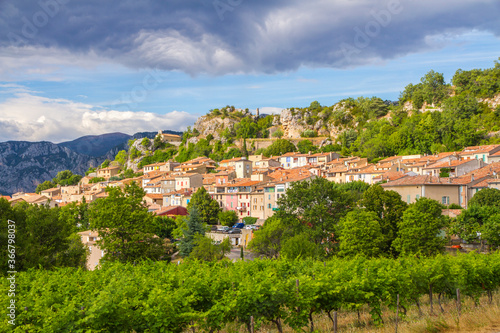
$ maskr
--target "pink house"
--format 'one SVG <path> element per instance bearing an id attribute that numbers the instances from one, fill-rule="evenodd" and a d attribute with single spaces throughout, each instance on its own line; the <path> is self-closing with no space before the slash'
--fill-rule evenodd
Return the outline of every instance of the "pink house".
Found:
<path id="1" fill-rule="evenodd" d="M 226 196 L 226 205 L 225 203 L 226 210 L 230 210 L 237 211 L 238 203 L 238 193 L 234 192 L 235 193 L 227 193 Z"/>

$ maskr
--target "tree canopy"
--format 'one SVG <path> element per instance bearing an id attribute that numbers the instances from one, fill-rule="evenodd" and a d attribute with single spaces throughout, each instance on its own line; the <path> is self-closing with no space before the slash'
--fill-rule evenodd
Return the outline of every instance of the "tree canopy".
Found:
<path id="1" fill-rule="evenodd" d="M 96 200 L 92 205 L 90 211 L 90 225 L 92 230 L 97 230 L 100 237 L 98 244 L 105 253 L 102 260 L 109 261 L 132 262 L 147 259 L 158 260 L 162 259 L 166 260 L 170 259 L 171 248 L 166 240 L 155 235 L 155 226 L 153 214 L 149 212 L 143 201 L 144 191 L 135 182 L 126 186 L 123 192 L 119 187 L 110 187 L 106 188 L 107 197 Z"/>
<path id="2" fill-rule="evenodd" d="M 442 205 L 436 201 L 428 198 L 419 198 L 416 202 L 410 205 L 403 214 L 402 220 L 398 224 L 398 235 L 393 244 L 395 249 L 404 255 L 416 255 L 431 256 L 443 252 L 447 239 L 444 237 L 442 229 L 448 225 L 448 221 L 446 217 L 442 215 Z"/>
<path id="3" fill-rule="evenodd" d="M 207 224 L 214 225 L 218 222 L 219 213 L 221 210 L 216 200 L 212 199 L 211 195 L 208 193 L 204 187 L 200 187 L 192 196 L 187 206 L 188 210 L 196 206 L 198 212 L 202 221 Z"/>

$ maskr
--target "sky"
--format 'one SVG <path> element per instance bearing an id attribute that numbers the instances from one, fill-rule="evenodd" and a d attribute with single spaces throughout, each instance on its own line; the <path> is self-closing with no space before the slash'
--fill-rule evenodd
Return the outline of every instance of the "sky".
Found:
<path id="1" fill-rule="evenodd" d="M 279 113 L 282 108 L 305 107 L 317 99 L 322 105 L 332 105 L 344 98 L 361 96 L 395 100 L 408 83 L 417 83 L 430 69 L 442 73 L 448 83 L 457 69 L 491 68 L 500 55 L 500 0 L 274 0 L 122 0 L 118 1 L 76 0 L 2 0 L 0 4 L 0 142 L 13 140 L 62 142 L 83 136 L 116 132 L 131 134 L 142 131 L 184 130 L 211 109 L 232 105 L 238 108 L 260 109 L 261 113 Z"/>

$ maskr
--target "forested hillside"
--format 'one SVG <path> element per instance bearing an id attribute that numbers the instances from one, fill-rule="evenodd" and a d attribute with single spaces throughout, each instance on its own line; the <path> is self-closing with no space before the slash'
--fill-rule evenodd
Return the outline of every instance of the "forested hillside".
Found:
<path id="1" fill-rule="evenodd" d="M 466 146 L 500 143 L 500 64 L 497 60 L 492 68 L 466 71 L 458 69 L 452 78 L 447 79 L 441 74 L 431 70 L 417 83 L 409 83 L 402 91 L 398 101 L 383 100 L 377 97 L 361 97 L 344 99 L 332 106 L 324 106 L 314 100 L 308 107 L 292 107 L 285 109 L 279 115 L 251 114 L 248 109 L 240 109 L 230 106 L 212 109 L 184 132 L 182 144 L 178 147 L 150 143 L 143 151 L 136 149 L 121 152 L 120 160 L 127 156 L 139 168 L 148 163 L 160 162 L 173 158 L 180 162 L 206 155 L 216 161 L 251 154 L 275 155 L 297 150 L 303 152 L 314 151 L 336 151 L 344 155 L 354 155 L 365 157 L 372 161 L 389 156 L 405 154 L 427 154 L 460 150 Z M 314 137 L 322 137 L 321 147 L 312 143 Z M 266 140 L 265 148 L 258 145 Z M 295 144 L 290 143 L 290 139 L 295 139 Z"/>

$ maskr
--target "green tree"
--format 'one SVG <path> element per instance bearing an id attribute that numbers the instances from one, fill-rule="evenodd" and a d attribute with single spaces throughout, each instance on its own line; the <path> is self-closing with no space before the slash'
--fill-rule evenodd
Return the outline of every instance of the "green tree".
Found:
<path id="1" fill-rule="evenodd" d="M 282 128 L 278 128 L 277 130 L 272 133 L 272 137 L 278 138 L 281 139 L 283 137 L 284 133 L 281 129 Z"/>
<path id="2" fill-rule="evenodd" d="M 451 226 L 451 232 L 467 242 L 472 243 L 480 240 L 479 234 L 480 234 L 485 223 L 493 216 L 500 213 L 500 208 L 493 206 L 481 206 L 476 204 L 474 205 L 470 205 L 468 209 L 462 211 L 461 214 L 456 217 Z"/>
<path id="3" fill-rule="evenodd" d="M 63 186 L 72 185 L 76 185 L 81 180 L 82 176 L 80 175 L 74 174 L 70 171 L 69 170 L 66 170 L 58 172 L 55 178 L 53 178 L 52 182 L 57 185 L 57 184 Z"/>
<path id="4" fill-rule="evenodd" d="M 126 151 L 124 150 L 120 150 L 115 157 L 115 161 L 119 163 L 122 166 L 124 166 L 126 163 L 128 159 L 128 155 Z"/>
<path id="5" fill-rule="evenodd" d="M 196 156 L 203 156 L 207 157 L 212 153 L 212 149 L 210 145 L 209 144 L 208 140 L 201 138 L 196 144 L 194 148 L 194 153 L 195 151 Z"/>
<path id="6" fill-rule="evenodd" d="M 137 158 L 141 156 L 142 155 L 141 153 L 136 147 L 132 147 L 130 150 L 130 157 L 132 160 Z"/>
<path id="7" fill-rule="evenodd" d="M 222 211 L 218 213 L 219 222 L 221 225 L 231 227 L 235 224 L 236 224 L 238 220 L 238 216 L 236 212 L 231 210 L 227 210 L 229 211 Z"/>
<path id="8" fill-rule="evenodd" d="M 291 142 L 287 140 L 283 139 L 278 139 L 272 143 L 264 152 L 265 157 L 266 156 L 277 156 L 282 155 L 289 152 L 294 152 L 297 150 L 294 144 Z"/>
<path id="9" fill-rule="evenodd" d="M 297 147 L 299 151 L 303 154 L 305 154 L 309 152 L 313 152 L 317 151 L 317 147 L 313 145 L 313 143 L 309 140 L 302 140 L 298 142 Z"/>
<path id="10" fill-rule="evenodd" d="M 364 208 L 368 211 L 374 212 L 379 220 L 381 230 L 385 240 L 381 248 L 384 253 L 389 254 L 396 255 L 393 250 L 392 245 L 398 234 L 398 223 L 400 223 L 404 212 L 407 208 L 407 204 L 402 200 L 400 194 L 391 190 L 385 191 L 380 185 L 376 184 L 370 186 L 364 193 L 362 198 L 359 202 L 359 206 Z"/>
<path id="11" fill-rule="evenodd" d="M 88 167 L 90 168 L 85 172 L 86 177 L 87 176 L 91 173 L 96 172 L 96 168 L 92 167 Z"/>
<path id="12" fill-rule="evenodd" d="M 199 214 L 203 222 L 210 225 L 215 225 L 218 221 L 218 215 L 221 210 L 216 200 L 212 199 L 211 195 L 208 193 L 204 187 L 200 187 L 192 196 L 190 201 L 187 206 L 188 210 L 192 208 L 192 207 L 196 207 Z"/>
<path id="13" fill-rule="evenodd" d="M 106 181 L 106 179 L 102 177 L 95 177 L 89 180 L 90 185 L 91 184 L 93 184 Z"/>
<path id="14" fill-rule="evenodd" d="M 322 252 L 322 248 L 310 240 L 308 236 L 304 233 L 301 233 L 286 239 L 283 242 L 280 253 L 280 257 L 288 259 L 315 259 L 321 256 Z"/>
<path id="15" fill-rule="evenodd" d="M 267 219 L 262 227 L 258 230 L 254 231 L 254 236 L 247 247 L 255 253 L 270 258 L 277 258 L 280 254 L 282 243 L 284 240 L 294 235 L 294 231 L 286 225 L 282 223 L 281 219 L 275 216 L 272 216 Z"/>
<path id="16" fill-rule="evenodd" d="M 26 203 L 19 203 L 12 207 L 8 201 L 2 198 L 0 202 L 0 240 L 2 244 L 7 244 L 9 238 L 8 233 L 9 228 L 15 230 L 15 267 L 17 271 L 23 271 L 32 268 L 52 269 L 56 267 L 74 267 L 85 268 L 87 251 L 80 238 L 75 232 L 75 227 L 70 221 L 60 218 L 60 209 L 41 205 L 30 205 Z M 8 251 L 3 251 L 0 255 L 0 265 L 4 272 L 9 271 L 8 264 Z M 11 227 L 8 227 L 8 220 L 12 220 Z"/>
<path id="17" fill-rule="evenodd" d="M 72 225 L 75 231 L 82 231 L 90 229 L 89 214 L 89 205 L 86 200 L 84 196 L 81 203 L 73 202 L 66 205 L 60 209 L 60 218 L 65 221 L 66 221 Z"/>
<path id="18" fill-rule="evenodd" d="M 295 233 L 304 232 L 308 234 L 310 238 L 314 243 L 322 246 L 326 253 L 331 250 L 338 239 L 338 235 L 337 224 L 354 205 L 354 198 L 351 192 L 340 190 L 334 187 L 333 183 L 321 177 L 306 181 L 294 182 L 284 195 L 278 199 L 278 212 L 274 215 L 280 219 L 285 226 L 295 231 Z"/>
<path id="19" fill-rule="evenodd" d="M 194 247 L 189 256 L 189 258 L 205 261 L 215 261 L 222 260 L 225 256 L 225 255 L 231 251 L 231 246 L 229 238 L 224 239 L 220 244 L 214 244 L 213 240 L 205 236 L 198 234 L 194 235 Z"/>
<path id="20" fill-rule="evenodd" d="M 227 152 L 223 155 L 224 159 L 229 159 L 237 157 L 242 157 L 243 155 L 240 149 L 233 147 L 231 148 L 230 148 L 228 152 Z"/>
<path id="21" fill-rule="evenodd" d="M 44 182 L 36 186 L 35 193 L 39 194 L 42 191 L 52 188 L 56 187 L 56 184 L 55 184 L 50 181 L 44 181 Z"/>
<path id="22" fill-rule="evenodd" d="M 153 150 L 164 149 L 166 146 L 167 145 L 163 142 L 162 137 L 161 135 L 156 135 L 153 141 Z"/>
<path id="23" fill-rule="evenodd" d="M 442 230 L 447 226 L 448 222 L 446 217 L 442 215 L 442 205 L 436 201 L 428 198 L 420 198 L 414 203 L 410 205 L 403 214 L 402 220 L 398 225 L 398 235 L 393 243 L 393 247 L 403 255 L 413 254 L 427 256 L 432 256 L 444 251 L 444 247 L 447 241 L 442 234 Z"/>
<path id="24" fill-rule="evenodd" d="M 186 227 L 183 231 L 183 237 L 180 242 L 179 247 L 179 254 L 184 257 L 189 256 L 195 246 L 195 235 L 205 236 L 205 224 L 203 221 L 196 205 L 189 207 L 189 216 L 186 221 Z"/>
<path id="25" fill-rule="evenodd" d="M 469 202 L 469 206 L 478 206 L 482 207 L 487 206 L 492 206 L 500 208 L 500 190 L 493 188 L 485 188 L 476 193 Z"/>
<path id="26" fill-rule="evenodd" d="M 141 145 L 144 147 L 148 147 L 151 143 L 150 139 L 146 137 L 144 137 L 141 141 Z"/>
<path id="27" fill-rule="evenodd" d="M 163 259 L 168 260 L 171 249 L 165 241 L 155 235 L 155 228 L 153 214 L 148 212 L 148 208 L 145 205 L 143 199 L 145 192 L 135 182 L 130 185 L 126 185 L 124 191 L 116 187 L 108 187 L 106 190 L 108 197 L 96 200 L 91 207 L 90 212 L 90 225 L 92 230 L 96 230 L 101 238 L 98 242 L 99 246 L 104 250 L 105 254 L 103 259 L 107 261 L 132 262 L 146 259 L 159 260 Z"/>
<path id="28" fill-rule="evenodd" d="M 344 256 L 353 257 L 353 256 L 376 257 L 380 256 L 384 254 L 386 239 L 384 236 L 381 226 L 380 219 L 375 212 L 357 209 L 347 213 L 345 218 L 342 219 L 339 226 L 340 232 L 340 250 L 339 255 Z"/>
<path id="29" fill-rule="evenodd" d="M 107 159 L 101 164 L 101 168 L 105 168 L 109 167 L 111 161 L 108 159 Z"/>
<path id="30" fill-rule="evenodd" d="M 491 246 L 490 250 L 494 250 L 500 248 L 500 211 L 495 214 L 491 215 L 481 229 L 481 237 Z"/>
<path id="31" fill-rule="evenodd" d="M 242 139 L 251 138 L 255 138 L 258 131 L 258 126 L 251 117 L 244 117 L 240 122 L 235 125 L 236 135 L 239 138 L 244 138 Z"/>
<path id="32" fill-rule="evenodd" d="M 176 225 L 175 220 L 169 217 L 159 216 L 155 216 L 153 222 L 155 233 L 158 237 L 165 239 L 166 238 L 171 239 L 175 238 L 173 236 L 173 232 L 176 227 Z"/>

